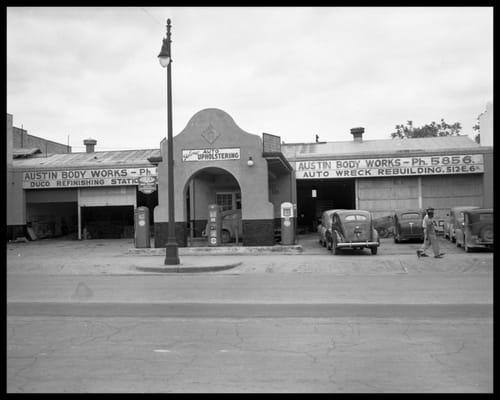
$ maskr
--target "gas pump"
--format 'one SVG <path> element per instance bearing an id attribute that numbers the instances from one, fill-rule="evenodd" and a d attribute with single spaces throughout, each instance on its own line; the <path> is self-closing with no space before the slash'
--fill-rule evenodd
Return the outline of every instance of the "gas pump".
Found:
<path id="1" fill-rule="evenodd" d="M 295 232 L 294 209 L 294 205 L 289 202 L 285 202 L 281 204 L 281 245 L 293 245 L 295 242 Z"/>
<path id="2" fill-rule="evenodd" d="M 219 246 L 221 243 L 221 235 L 222 221 L 220 211 L 220 206 L 216 204 L 210 204 L 208 207 L 208 212 L 209 216 L 208 221 L 207 228 L 208 246 Z"/>
<path id="3" fill-rule="evenodd" d="M 149 215 L 149 209 L 146 207 L 137 207 L 134 212 L 134 226 L 135 224 L 134 234 L 135 248 L 150 248 L 150 238 Z"/>

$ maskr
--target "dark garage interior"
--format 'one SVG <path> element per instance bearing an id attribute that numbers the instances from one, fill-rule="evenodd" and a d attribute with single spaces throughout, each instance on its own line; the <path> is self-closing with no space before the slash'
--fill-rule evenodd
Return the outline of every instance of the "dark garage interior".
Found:
<path id="1" fill-rule="evenodd" d="M 84 233 L 81 238 L 88 239 L 125 238 L 134 238 L 134 207 L 130 205 L 128 206 L 107 206 L 85 207 L 81 207 L 82 228 Z"/>
<path id="2" fill-rule="evenodd" d="M 351 179 L 333 180 L 329 179 L 319 180 L 303 180 L 297 180 L 297 212 L 298 216 L 297 223 L 299 232 L 315 232 L 317 227 L 317 221 L 321 216 L 322 212 L 326 210 L 336 208 L 355 209 L 355 180 Z M 313 190 L 316 190 L 316 197 L 313 197 Z"/>

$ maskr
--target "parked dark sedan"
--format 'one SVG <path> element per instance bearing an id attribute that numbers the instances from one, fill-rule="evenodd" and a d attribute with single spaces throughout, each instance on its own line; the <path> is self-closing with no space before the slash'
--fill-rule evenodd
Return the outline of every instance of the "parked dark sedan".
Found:
<path id="1" fill-rule="evenodd" d="M 424 233 L 422 225 L 422 221 L 425 214 L 424 210 L 418 209 L 411 210 L 397 210 L 394 215 L 394 238 L 395 244 L 405 240 L 417 240 L 423 242 L 424 238 Z"/>
<path id="2" fill-rule="evenodd" d="M 336 210 L 332 215 L 332 225 L 330 233 L 327 230 L 327 246 L 332 249 L 332 254 L 339 254 L 340 250 L 345 249 L 358 249 L 369 248 L 374 256 L 377 253 L 380 242 L 378 233 L 373 226 L 373 219 L 370 212 L 363 210 Z"/>
<path id="3" fill-rule="evenodd" d="M 476 209 L 463 211 L 464 220 L 455 230 L 456 247 L 463 247 L 466 252 L 468 252 L 473 248 L 484 248 L 493 249 L 494 242 L 493 209 L 482 209 L 478 208 Z"/>

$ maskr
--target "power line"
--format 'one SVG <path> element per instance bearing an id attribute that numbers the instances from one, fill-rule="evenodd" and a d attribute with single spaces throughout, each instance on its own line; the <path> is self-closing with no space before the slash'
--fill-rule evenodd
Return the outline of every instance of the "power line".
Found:
<path id="1" fill-rule="evenodd" d="M 164 27 L 164 23 L 163 25 L 158 19 L 148 12 L 145 8 L 141 7 L 139 8 L 143 11 L 149 16 L 157 23 L 163 27 Z"/>

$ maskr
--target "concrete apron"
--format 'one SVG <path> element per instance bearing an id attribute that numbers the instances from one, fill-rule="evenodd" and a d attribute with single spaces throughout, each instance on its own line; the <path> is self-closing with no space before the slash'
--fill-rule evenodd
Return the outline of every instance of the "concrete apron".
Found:
<path id="1" fill-rule="evenodd" d="M 222 255 L 252 255 L 275 254 L 300 254 L 304 251 L 301 245 L 277 245 L 275 246 L 226 246 L 210 247 L 206 246 L 202 247 L 180 247 L 178 250 L 180 256 L 199 256 Z M 191 263 L 186 263 L 181 261 L 179 265 L 147 266 L 135 266 L 138 271 L 159 273 L 163 272 L 168 273 L 205 272 L 221 271 L 233 268 L 242 264 L 242 262 L 223 263 L 219 259 L 216 263 L 200 266 L 202 265 Z M 142 255 L 161 256 L 166 254 L 165 248 L 130 248 L 126 253 L 132 255 Z"/>
<path id="2" fill-rule="evenodd" d="M 275 254 L 299 254 L 303 253 L 303 249 L 301 245 L 276 245 L 274 246 L 226 246 L 210 247 L 206 246 L 202 247 L 179 247 L 178 250 L 180 256 L 194 255 L 252 255 Z M 148 255 L 156 256 L 165 255 L 165 248 L 134 248 L 136 247 L 128 249 L 127 254 Z"/>

